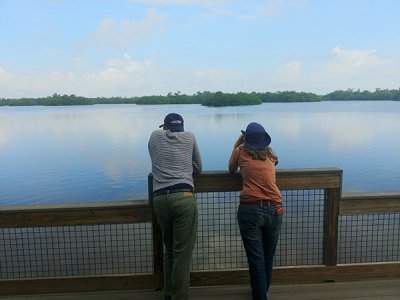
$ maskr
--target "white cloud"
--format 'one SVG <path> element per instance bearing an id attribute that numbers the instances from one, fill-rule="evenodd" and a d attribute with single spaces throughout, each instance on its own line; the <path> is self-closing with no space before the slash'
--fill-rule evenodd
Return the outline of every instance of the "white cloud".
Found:
<path id="1" fill-rule="evenodd" d="M 162 29 L 162 24 L 166 16 L 160 14 L 154 10 L 149 10 L 146 14 L 143 19 L 139 21 L 135 20 L 116 20 L 110 17 L 106 17 L 99 22 L 95 31 L 90 36 L 86 38 L 86 42 L 81 43 L 85 46 L 103 46 L 121 49 L 128 48 L 146 39 L 158 30 Z"/>
<path id="2" fill-rule="evenodd" d="M 135 3 L 140 3 L 150 5 L 200 5 L 211 6 L 220 5 L 229 2 L 233 1 L 231 0 L 130 0 L 130 2 Z"/>
<path id="3" fill-rule="evenodd" d="M 290 61 L 279 66 L 275 70 L 271 70 L 272 75 L 264 79 L 268 90 L 301 90 L 322 93 L 330 92 L 334 90 L 351 88 L 358 89 L 374 90 L 376 88 L 400 88 L 400 57 L 387 57 L 380 55 L 375 49 L 347 49 L 339 47 L 334 47 L 326 58 L 312 61 Z"/>
<path id="4" fill-rule="evenodd" d="M 264 0 L 264 6 L 261 12 L 264 16 L 270 17 L 277 16 L 283 13 L 286 9 L 297 8 L 304 6 L 308 1 L 309 0 Z"/>
<path id="5" fill-rule="evenodd" d="M 165 94 L 179 90 L 185 93 L 193 93 L 206 90 L 213 91 L 221 90 L 226 92 L 251 91 L 300 90 L 322 93 L 329 92 L 337 89 L 358 88 L 362 89 L 387 88 L 400 88 L 400 57 L 395 58 L 383 57 L 373 50 L 347 49 L 336 47 L 326 59 L 309 65 L 305 62 L 300 60 L 290 61 L 274 68 L 247 71 L 218 68 L 192 67 L 165 67 L 149 59 L 137 60 L 128 55 L 108 60 L 99 69 L 83 72 L 72 70 L 68 71 L 30 72 L 23 73 L 5 69 L 0 67 L 0 97 L 33 97 L 49 95 L 55 92 L 88 96 L 135 96 L 157 94 Z"/>
<path id="6" fill-rule="evenodd" d="M 336 47 L 332 51 L 328 61 L 324 62 L 311 74 L 313 79 L 329 89 L 344 89 L 349 88 L 372 89 L 379 87 L 382 88 L 396 88 L 400 86 L 400 57 L 393 58 L 380 56 L 375 49 L 347 49 Z"/>
<path id="7" fill-rule="evenodd" d="M 274 16 L 278 14 L 279 14 L 281 8 L 282 2 L 282 0 L 267 0 L 264 7 L 264 14 L 267 16 Z"/>
<path id="8" fill-rule="evenodd" d="M 292 61 L 285 64 L 278 69 L 277 74 L 279 80 L 284 80 L 287 82 L 295 82 L 300 78 L 301 74 L 301 62 L 297 61 Z"/>
<path id="9" fill-rule="evenodd" d="M 302 7 L 309 1 L 307 0 L 260 0 L 256 1 L 230 0 L 130 0 L 131 3 L 136 4 L 142 4 L 152 6 L 166 6 L 170 5 L 181 6 L 194 6 L 206 8 L 210 14 L 225 17 L 229 17 L 245 21 L 268 17 L 278 16 L 284 13 L 285 11 Z M 232 4 L 241 4 L 240 10 L 234 9 Z"/>
<path id="10" fill-rule="evenodd" d="M 344 49 L 339 47 L 335 47 L 331 52 L 332 57 L 330 62 L 326 66 L 327 71 L 332 74 L 349 75 L 356 74 L 360 71 L 366 71 L 371 68 L 378 67 L 387 61 L 378 57 L 375 50 Z"/>
<path id="11" fill-rule="evenodd" d="M 86 96 L 131 96 L 155 94 L 166 94 L 171 91 L 179 91 L 191 93 L 201 90 L 226 90 L 231 86 L 230 82 L 239 82 L 233 79 L 238 73 L 215 69 L 207 69 L 177 68 L 173 69 L 163 68 L 150 60 L 136 60 L 127 55 L 120 58 L 110 59 L 98 70 L 82 73 L 71 71 L 67 72 L 21 73 L 8 71 L 3 69 L 0 82 L 1 97 L 33 97 L 49 95 L 55 92 L 59 93 L 74 94 Z"/>

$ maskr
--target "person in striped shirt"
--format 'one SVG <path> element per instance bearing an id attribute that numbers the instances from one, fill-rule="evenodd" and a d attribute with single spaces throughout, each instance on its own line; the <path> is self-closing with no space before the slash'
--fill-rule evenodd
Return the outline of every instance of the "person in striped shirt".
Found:
<path id="1" fill-rule="evenodd" d="M 198 211 L 194 194 L 193 173 L 201 173 L 202 167 L 200 152 L 195 137 L 191 132 L 184 131 L 184 122 L 181 115 L 174 113 L 170 113 L 165 118 L 159 130 L 154 131 L 151 135 L 148 144 L 148 148 L 152 164 L 153 186 L 153 208 L 161 229 L 166 252 L 164 258 L 164 300 L 188 300 L 188 292 L 193 248 L 196 240 Z"/>

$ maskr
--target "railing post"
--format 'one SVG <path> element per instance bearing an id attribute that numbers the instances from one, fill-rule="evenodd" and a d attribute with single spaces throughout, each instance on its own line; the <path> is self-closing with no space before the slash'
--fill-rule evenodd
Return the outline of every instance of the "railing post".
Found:
<path id="1" fill-rule="evenodd" d="M 153 274 L 157 276 L 157 281 L 156 288 L 160 290 L 163 286 L 163 248 L 162 233 L 153 209 L 153 177 L 151 172 L 148 177 L 148 197 L 150 205 L 152 208 L 152 227 L 153 249 Z"/>
<path id="2" fill-rule="evenodd" d="M 337 266 L 337 254 L 338 232 L 338 228 L 339 206 L 341 196 L 342 174 L 340 174 L 340 184 L 338 187 L 325 189 L 324 218 L 324 234 L 323 263 L 328 266 Z"/>

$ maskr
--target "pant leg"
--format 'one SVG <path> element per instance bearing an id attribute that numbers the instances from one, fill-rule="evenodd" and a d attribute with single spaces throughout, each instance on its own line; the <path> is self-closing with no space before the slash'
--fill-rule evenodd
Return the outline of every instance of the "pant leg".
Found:
<path id="1" fill-rule="evenodd" d="M 172 291 L 171 275 L 172 271 L 173 261 L 173 222 L 172 215 L 170 209 L 170 204 L 168 200 L 166 195 L 162 195 L 154 197 L 153 202 L 153 208 L 155 213 L 162 232 L 163 242 L 165 247 L 163 263 L 164 265 L 163 274 L 164 272 L 164 295 L 167 297 L 171 295 Z"/>
<path id="2" fill-rule="evenodd" d="M 260 216 L 260 208 L 255 205 L 239 205 L 238 214 L 238 221 L 241 235 L 248 261 L 252 292 L 252 300 L 266 300 L 266 277 L 262 236 L 262 230 L 261 230 L 263 219 L 261 214 Z"/>
<path id="3" fill-rule="evenodd" d="M 279 237 L 282 221 L 282 215 L 277 215 L 275 206 L 270 206 L 266 211 L 265 220 L 265 224 L 263 228 L 263 240 L 262 238 L 264 252 L 264 256 L 266 276 L 266 293 L 268 294 L 269 287 L 271 282 L 273 265 L 273 261 Z"/>
<path id="4" fill-rule="evenodd" d="M 169 196 L 172 204 L 173 217 L 173 260 L 171 276 L 171 292 L 172 300 L 187 300 L 188 296 L 190 281 L 190 274 L 192 259 L 192 253 L 196 238 L 197 231 L 198 213 L 196 199 L 192 193 L 174 193 Z"/>

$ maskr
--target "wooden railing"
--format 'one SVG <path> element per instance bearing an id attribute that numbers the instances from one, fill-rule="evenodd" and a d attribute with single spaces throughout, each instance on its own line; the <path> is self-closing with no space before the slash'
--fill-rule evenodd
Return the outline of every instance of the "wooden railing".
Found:
<path id="1" fill-rule="evenodd" d="M 113 224 L 152 224 L 152 271 L 144 273 L 102 274 L 79 276 L 63 276 L 24 278 L 0 280 L 0 295 L 23 294 L 121 289 L 156 289 L 162 286 L 162 244 L 160 231 L 153 216 L 150 204 L 146 201 L 128 201 L 126 202 L 74 205 L 11 207 L 0 208 L 0 231 L 21 228 L 43 228 L 50 227 Z M 339 230 L 338 221 L 340 216 L 369 213 L 400 212 L 400 193 L 361 194 L 341 196 L 342 174 L 341 169 L 301 169 L 297 170 L 278 170 L 277 181 L 281 190 L 285 191 L 298 190 L 323 190 L 323 216 L 322 261 L 316 265 L 299 265 L 275 267 L 273 279 L 274 283 L 314 283 L 319 282 L 400 277 L 400 262 L 338 265 L 338 238 Z M 242 188 L 240 175 L 231 175 L 225 172 L 208 172 L 195 178 L 196 193 L 220 193 L 238 191 Z M 248 271 L 244 269 L 226 269 L 195 271 L 191 275 L 191 282 L 193 286 L 235 284 L 248 284 Z M 150 203 L 152 198 L 150 178 L 149 183 L 149 197 Z M 5 262 L 0 263 L 0 273 L 4 270 Z M 0 257 L 0 261 L 8 258 Z"/>

